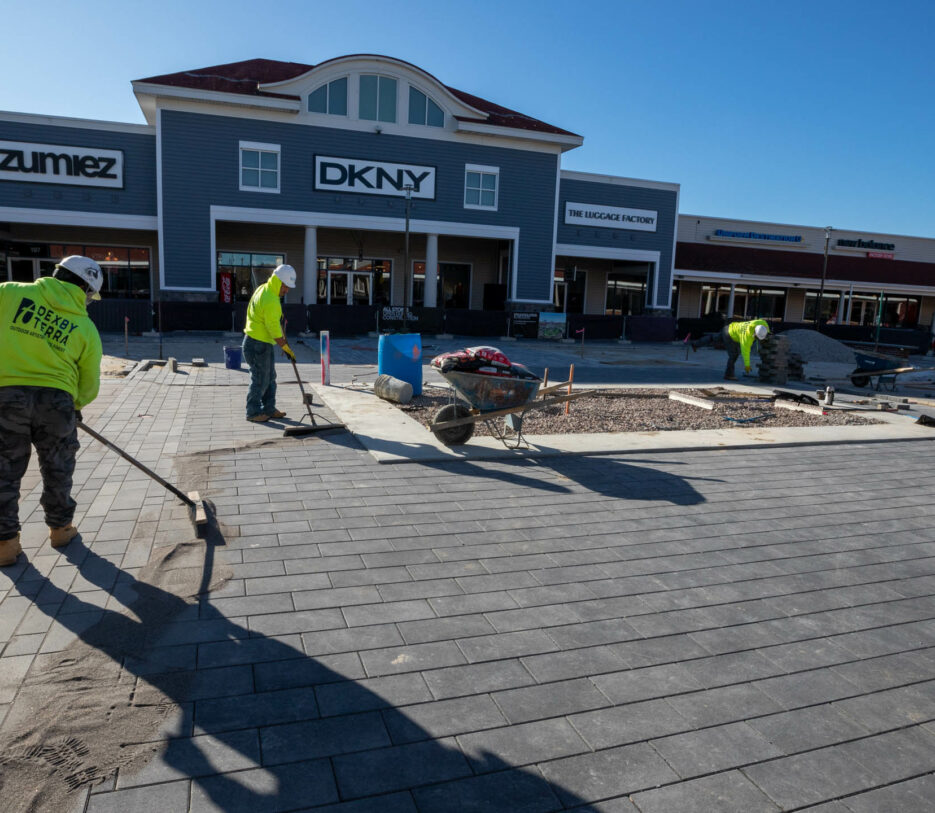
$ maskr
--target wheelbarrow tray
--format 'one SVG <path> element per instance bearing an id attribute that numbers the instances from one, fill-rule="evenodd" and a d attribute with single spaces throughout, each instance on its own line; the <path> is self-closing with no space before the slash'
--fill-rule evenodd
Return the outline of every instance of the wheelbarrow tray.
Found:
<path id="1" fill-rule="evenodd" d="M 542 380 L 495 376 L 457 371 L 449 371 L 441 374 L 463 400 L 469 404 L 471 408 L 482 413 L 506 409 L 515 409 L 535 399 Z"/>
<path id="2" fill-rule="evenodd" d="M 879 371 L 885 371 L 900 368 L 906 366 L 904 359 L 898 359 L 882 354 L 863 351 L 854 351 L 857 368 L 854 372 L 854 375 L 863 374 Z"/>

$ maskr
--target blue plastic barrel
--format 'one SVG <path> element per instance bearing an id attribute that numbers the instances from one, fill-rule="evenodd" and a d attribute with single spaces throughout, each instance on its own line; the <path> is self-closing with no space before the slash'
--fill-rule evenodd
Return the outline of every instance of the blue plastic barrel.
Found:
<path id="1" fill-rule="evenodd" d="M 389 375 L 411 384 L 414 396 L 422 394 L 422 359 L 421 334 L 392 334 L 380 336 L 378 347 L 378 373 Z"/>
<path id="2" fill-rule="evenodd" d="M 234 347 L 224 346 L 225 358 L 225 367 L 228 369 L 233 369 L 237 370 L 241 369 L 242 354 L 242 350 L 240 346 L 232 346 Z"/>

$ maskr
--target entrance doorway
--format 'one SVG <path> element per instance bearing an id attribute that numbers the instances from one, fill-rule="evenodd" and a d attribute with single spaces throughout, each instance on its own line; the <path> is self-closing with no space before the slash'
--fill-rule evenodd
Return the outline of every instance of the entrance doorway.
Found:
<path id="1" fill-rule="evenodd" d="M 574 268 L 557 269 L 555 273 L 553 303 L 556 311 L 575 314 L 584 313 L 586 282 L 586 271 Z"/>
<path id="2" fill-rule="evenodd" d="M 335 271 L 329 270 L 327 278 L 327 305 L 372 305 L 372 274 L 346 271 Z"/>
<path id="3" fill-rule="evenodd" d="M 7 263 L 7 280 L 19 282 L 32 282 L 43 276 L 52 276 L 57 261 L 48 259 L 9 257 Z"/>

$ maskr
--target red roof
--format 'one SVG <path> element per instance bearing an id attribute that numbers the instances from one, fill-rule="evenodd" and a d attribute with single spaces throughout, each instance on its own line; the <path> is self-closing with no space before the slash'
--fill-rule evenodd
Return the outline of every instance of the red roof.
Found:
<path id="1" fill-rule="evenodd" d="M 308 64 L 261 59 L 250 60 L 167 74 L 136 80 L 144 83 L 271 98 L 297 99 L 297 96 L 260 90 L 261 85 L 289 80 L 304 74 L 316 66 Z M 458 117 L 459 120 L 483 124 L 559 135 L 576 136 L 576 134 L 445 85 L 447 90 L 465 103 L 482 111 L 488 115 L 487 119 Z"/>
<path id="2" fill-rule="evenodd" d="M 765 250 L 752 247 L 713 245 L 699 243 L 677 242 L 675 265 L 676 269 L 738 274 L 750 274 L 781 277 L 793 277 L 812 281 L 817 288 L 822 273 L 823 257 L 822 253 L 804 253 L 800 251 Z M 930 285 L 935 271 L 935 263 L 930 263 L 858 256 L 846 256 L 834 254 L 828 257 L 827 274 L 828 279 L 851 280 L 857 285 L 866 285 L 871 288 L 880 284 Z"/>

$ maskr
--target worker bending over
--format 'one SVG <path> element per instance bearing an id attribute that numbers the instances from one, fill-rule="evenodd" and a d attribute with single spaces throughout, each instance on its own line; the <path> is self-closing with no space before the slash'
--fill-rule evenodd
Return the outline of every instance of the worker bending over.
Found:
<path id="1" fill-rule="evenodd" d="M 32 444 L 36 447 L 43 484 L 41 502 L 53 549 L 63 547 L 79 533 L 72 522 L 77 504 L 70 494 L 78 444 L 76 421 L 81 419 L 78 411 L 95 399 L 99 391 L 102 348 L 98 331 L 88 316 L 86 307 L 92 299 L 98 299 L 104 276 L 100 265 L 87 257 L 71 255 L 57 263 L 52 277 L 43 277 L 32 283 L 0 282 L 0 566 L 13 565 L 21 551 L 18 506 L 21 481 L 29 462 Z"/>
<path id="2" fill-rule="evenodd" d="M 295 355 L 285 340 L 281 326 L 282 314 L 281 298 L 296 285 L 296 271 L 291 265 L 278 265 L 270 279 L 255 290 L 248 304 L 244 333 L 243 354 L 251 372 L 251 380 L 246 403 L 246 420 L 254 422 L 264 422 L 272 418 L 283 418 L 286 413 L 276 409 L 276 377 L 273 353 L 274 345 L 278 345 L 291 360 L 295 362 Z"/>
<path id="3" fill-rule="evenodd" d="M 751 372 L 750 354 L 753 343 L 757 339 L 764 340 L 770 331 L 766 320 L 758 319 L 745 322 L 736 322 L 725 325 L 719 333 L 708 334 L 692 343 L 693 350 L 703 346 L 710 346 L 719 347 L 727 351 L 728 359 L 724 379 L 729 380 L 736 380 L 735 367 L 738 356 L 743 355 L 744 370 L 747 374 Z"/>

